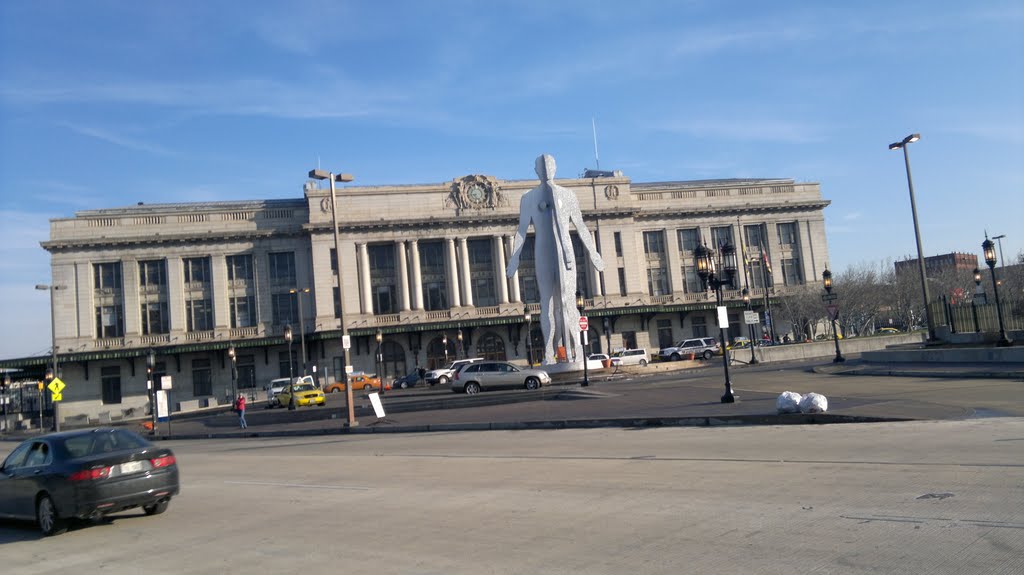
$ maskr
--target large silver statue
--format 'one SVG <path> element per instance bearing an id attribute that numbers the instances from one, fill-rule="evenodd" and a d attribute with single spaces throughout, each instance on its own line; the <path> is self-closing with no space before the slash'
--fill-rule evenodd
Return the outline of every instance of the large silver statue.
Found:
<path id="1" fill-rule="evenodd" d="M 536 159 L 536 171 L 541 185 L 526 192 L 521 198 L 519 227 L 514 237 L 512 251 L 506 274 L 511 278 L 517 271 L 527 231 L 531 223 L 534 227 L 536 276 L 541 306 L 540 324 L 544 339 L 544 364 L 556 364 L 555 345 L 564 346 L 568 360 L 584 361 L 578 326 L 580 317 L 576 304 L 577 269 L 569 229 L 570 223 L 574 225 L 594 267 L 599 271 L 604 271 L 604 263 L 584 222 L 578 200 L 574 192 L 555 183 L 556 161 L 551 155 L 545 154 Z"/>

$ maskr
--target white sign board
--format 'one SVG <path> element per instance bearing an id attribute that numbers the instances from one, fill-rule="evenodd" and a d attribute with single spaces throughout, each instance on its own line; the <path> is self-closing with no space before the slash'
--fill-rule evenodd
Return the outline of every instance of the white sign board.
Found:
<path id="1" fill-rule="evenodd" d="M 168 375 L 162 376 L 160 381 L 161 383 L 161 389 L 167 390 L 172 389 L 172 376 Z"/>
<path id="2" fill-rule="evenodd" d="M 723 329 L 728 329 L 729 322 L 728 321 L 728 312 L 726 306 L 717 306 L 717 314 L 718 326 Z"/>
<path id="3" fill-rule="evenodd" d="M 375 414 L 378 419 L 383 419 L 386 415 L 378 392 L 369 393 L 369 397 L 374 410 Z"/>
<path id="4" fill-rule="evenodd" d="M 343 349 L 347 350 L 351 349 L 351 337 L 347 334 L 342 336 L 342 341 Z"/>
<path id="5" fill-rule="evenodd" d="M 760 324 L 759 314 L 755 311 L 744 311 L 744 320 L 746 324 Z"/>
<path id="6" fill-rule="evenodd" d="M 353 366 L 351 365 L 346 365 L 345 368 L 345 372 L 348 376 L 349 375 L 353 374 L 354 370 Z"/>
<path id="7" fill-rule="evenodd" d="M 164 418 L 168 417 L 169 413 L 168 406 L 168 399 L 167 392 L 163 390 L 157 390 L 157 414 L 158 418 Z"/>

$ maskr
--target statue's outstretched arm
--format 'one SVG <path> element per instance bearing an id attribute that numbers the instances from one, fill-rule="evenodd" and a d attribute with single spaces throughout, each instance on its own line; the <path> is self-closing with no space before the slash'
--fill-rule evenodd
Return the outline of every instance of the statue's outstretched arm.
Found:
<path id="1" fill-rule="evenodd" d="M 605 266 L 601 255 L 597 249 L 592 236 L 584 221 L 580 206 L 575 194 L 571 194 L 571 206 L 570 217 L 577 230 L 582 243 L 589 253 L 590 259 L 594 266 L 599 271 L 604 271 Z"/>

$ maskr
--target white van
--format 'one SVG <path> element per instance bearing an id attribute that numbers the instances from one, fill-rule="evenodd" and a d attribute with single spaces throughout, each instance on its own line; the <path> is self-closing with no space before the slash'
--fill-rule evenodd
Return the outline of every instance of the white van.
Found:
<path id="1" fill-rule="evenodd" d="M 649 361 L 646 349 L 629 349 L 616 352 L 613 356 L 612 360 L 619 359 L 619 365 L 625 366 L 638 365 L 642 367 L 646 367 Z"/>

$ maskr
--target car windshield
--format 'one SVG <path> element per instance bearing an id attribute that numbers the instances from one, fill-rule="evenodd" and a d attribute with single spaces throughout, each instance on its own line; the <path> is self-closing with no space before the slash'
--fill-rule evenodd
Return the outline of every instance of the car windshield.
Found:
<path id="1" fill-rule="evenodd" d="M 302 384 L 298 384 L 293 386 L 293 390 L 296 392 L 302 392 L 315 391 L 315 387 L 312 384 L 304 383 Z"/>

